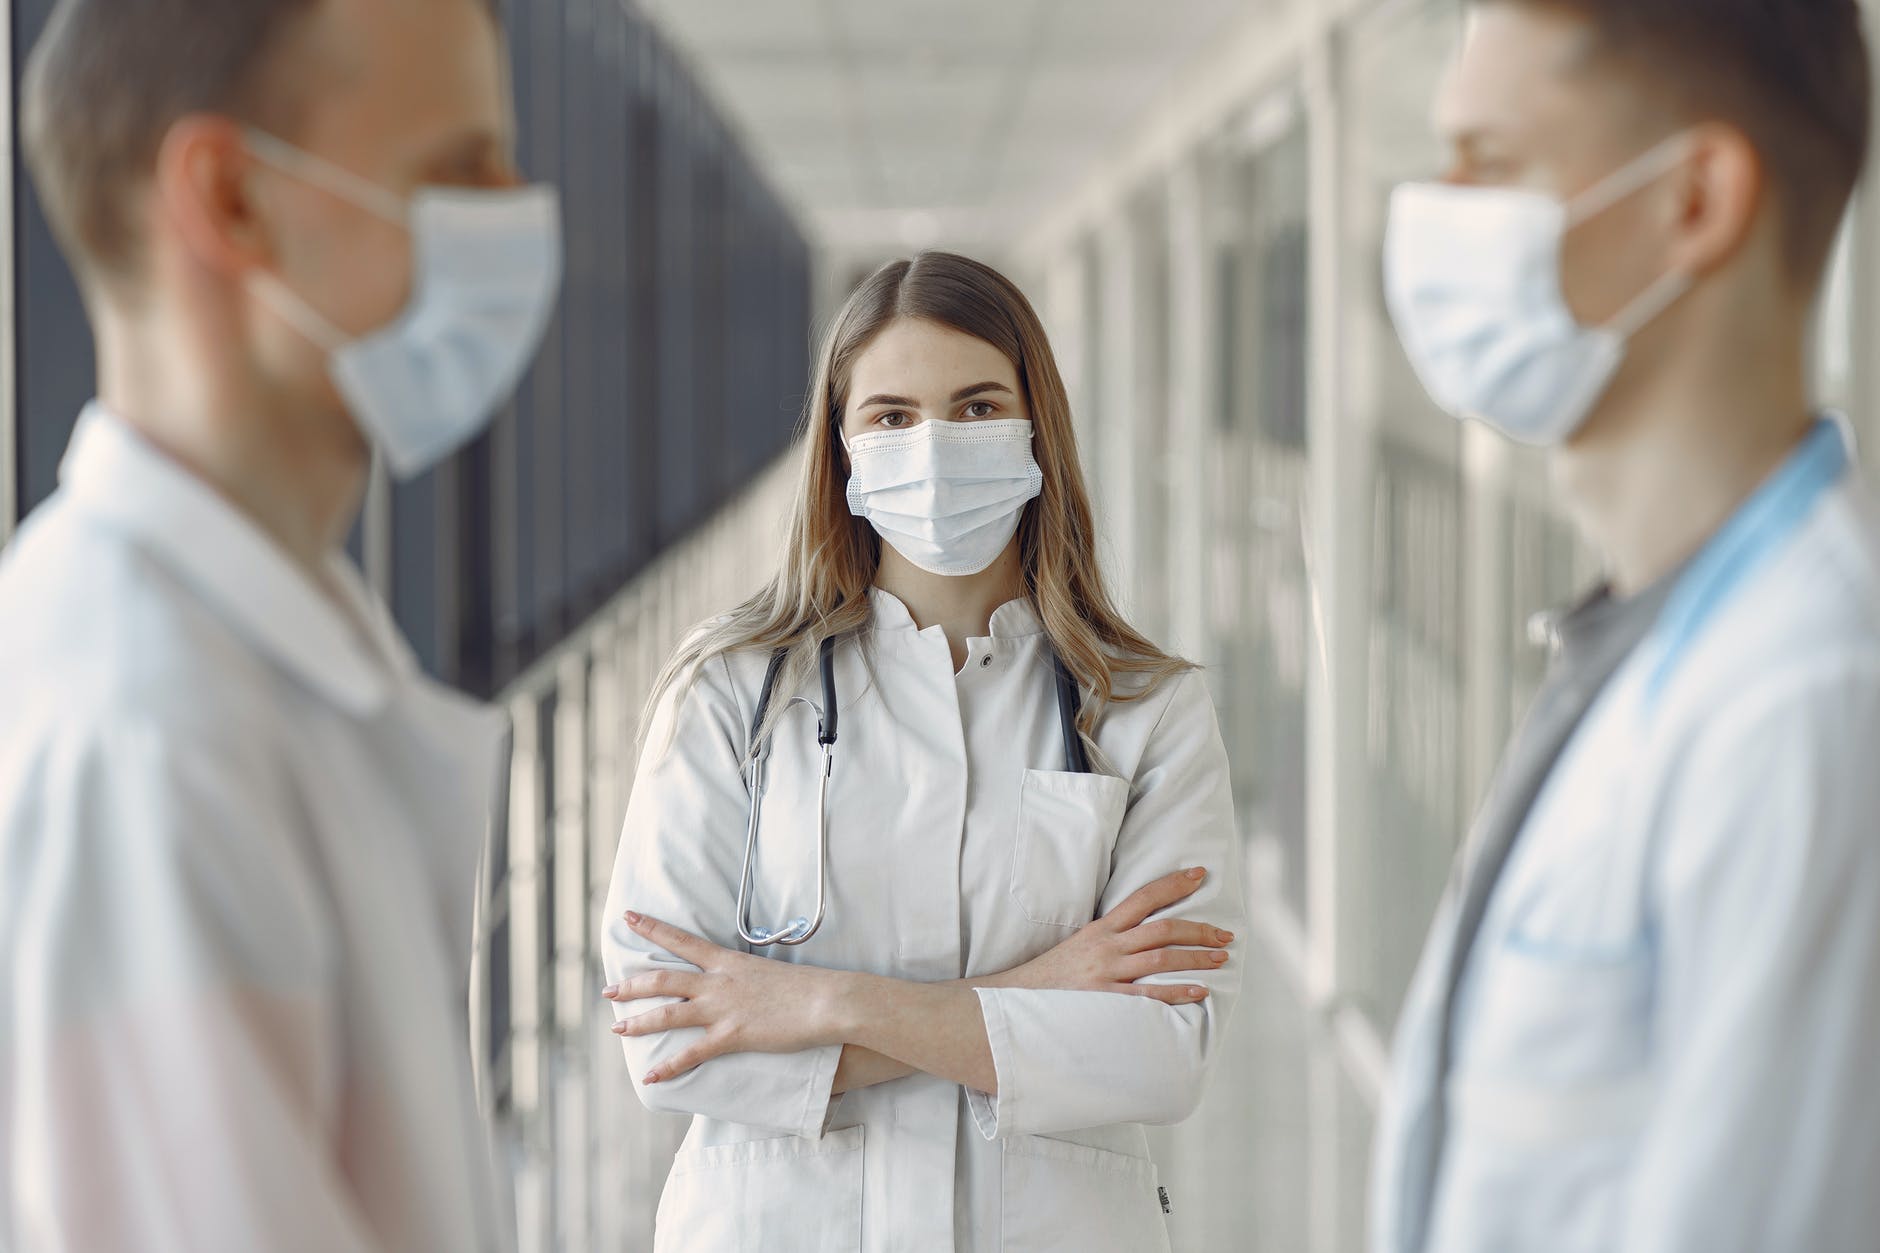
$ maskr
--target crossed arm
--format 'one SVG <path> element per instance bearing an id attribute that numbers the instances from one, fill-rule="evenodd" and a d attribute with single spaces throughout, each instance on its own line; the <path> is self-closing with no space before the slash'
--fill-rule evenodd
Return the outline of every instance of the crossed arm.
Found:
<path id="1" fill-rule="evenodd" d="M 787 963 L 711 944 L 711 921 L 732 916 L 742 848 L 737 840 L 682 838 L 676 833 L 738 830 L 748 802 L 738 756 L 744 728 L 727 677 L 722 685 L 701 680 L 688 699 L 661 707 L 637 778 L 614 871 L 603 948 L 627 1056 L 640 1100 L 654 1110 L 707 1116 L 815 1139 L 828 1126 L 834 1094 L 922 1072 L 961 1084 L 978 1129 L 988 1139 L 1043 1135 L 1118 1122 L 1167 1123 L 1186 1117 L 1201 1099 L 1208 1064 L 1227 1022 L 1237 983 L 1216 928 L 1236 927 L 1241 913 L 1229 768 L 1204 682 L 1192 674 L 1174 681 L 1130 779 L 1133 795 L 1111 849 L 1111 872 L 1094 920 L 1038 959 L 1001 974 L 960 983 L 920 984 Z M 671 749 L 654 746 L 670 729 Z"/>
<path id="2" fill-rule="evenodd" d="M 696 1040 L 642 1077 L 644 1085 L 674 1080 L 713 1058 L 732 1053 L 791 1053 L 833 1045 L 843 1046 L 832 1090 L 838 1094 L 924 1072 L 990 1095 L 999 1092 L 993 1054 L 977 991 L 989 987 L 1075 992 L 1099 991 L 1150 998 L 1174 1006 L 1197 1004 L 1209 995 L 1204 985 L 1138 983 L 1149 976 L 1188 970 L 1217 970 L 1226 963 L 1233 933 L 1202 923 L 1177 919 L 1147 920 L 1192 895 L 1206 879 L 1206 870 L 1194 867 L 1151 882 L 1048 952 L 1011 971 L 979 979 L 930 984 L 794 964 L 726 949 L 664 922 L 629 911 L 625 920 L 637 935 L 698 969 L 647 972 L 607 988 L 606 998 L 622 1004 L 655 998 L 680 998 L 615 1023 L 614 1033 L 631 1038 L 690 1027 L 703 1029 Z"/>

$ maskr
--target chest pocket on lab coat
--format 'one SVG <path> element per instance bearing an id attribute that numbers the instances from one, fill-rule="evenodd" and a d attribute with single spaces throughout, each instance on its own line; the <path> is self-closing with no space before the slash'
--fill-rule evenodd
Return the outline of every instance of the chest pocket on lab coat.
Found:
<path id="1" fill-rule="evenodd" d="M 1130 787 L 1126 780 L 1104 775 L 1027 770 L 1021 785 L 1012 872 L 1012 894 L 1032 923 L 1078 928 L 1092 920 L 1108 877 L 1115 841 L 1127 808 Z"/>
<path id="2" fill-rule="evenodd" d="M 1502 939 L 1484 950 L 1468 1043 L 1448 1086 L 1451 1133 L 1448 1188 L 1431 1247 L 1512 1248 L 1559 1253 L 1607 1250 L 1617 1244 L 1622 1214 L 1624 1172 L 1648 1110 L 1654 961 L 1646 944 L 1603 956 L 1552 950 L 1526 941 Z"/>
<path id="3" fill-rule="evenodd" d="M 657 1212 L 655 1253 L 683 1253 L 696 1248 L 739 1253 L 852 1253 L 861 1247 L 864 1127 L 857 1126 L 830 1132 L 817 1142 L 790 1136 L 682 1149 L 676 1158 Z"/>

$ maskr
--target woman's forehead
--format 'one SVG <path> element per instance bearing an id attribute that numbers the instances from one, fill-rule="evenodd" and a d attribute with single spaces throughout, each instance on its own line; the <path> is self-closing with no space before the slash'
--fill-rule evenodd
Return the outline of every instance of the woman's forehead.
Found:
<path id="1" fill-rule="evenodd" d="M 850 391 L 859 403 L 871 395 L 887 390 L 901 394 L 951 391 L 961 386 L 994 381 L 1017 390 L 1017 367 L 996 347 L 986 341 L 931 320 L 903 318 L 891 323 L 861 352 L 854 367 Z"/>

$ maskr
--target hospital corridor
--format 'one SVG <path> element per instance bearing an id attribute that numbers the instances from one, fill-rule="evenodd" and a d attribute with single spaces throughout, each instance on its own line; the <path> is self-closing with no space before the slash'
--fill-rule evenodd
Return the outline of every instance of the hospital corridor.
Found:
<path id="1" fill-rule="evenodd" d="M 355 516 L 345 514 L 342 628 L 276 618 L 284 670 L 313 665 L 339 638 L 395 639 L 390 666 L 428 694 L 397 715 L 424 727 L 473 716 L 458 709 L 485 702 L 503 725 L 487 832 L 475 857 L 474 914 L 443 934 L 468 946 L 466 1127 L 480 1117 L 495 1156 L 487 1211 L 500 1234 L 477 1247 L 523 1253 L 819 1253 L 980 1248 L 1150 1253 L 1157 1201 L 1173 1253 L 1801 1253 L 1804 1245 L 1663 1243 L 1602 1210 L 1594 1157 L 1565 1157 L 1584 1171 L 1519 1203 L 1500 1171 L 1556 1131 L 1546 1099 L 1505 1096 L 1511 1065 L 1534 1064 L 1575 1084 L 1570 1117 L 1588 1121 L 1620 1108 L 1616 1088 L 1588 1095 L 1634 1041 L 1580 1041 L 1569 1014 L 1691 1011 L 1714 1002 L 1669 991 L 1617 990 L 1586 973 L 1633 968 L 1631 850 L 1589 869 L 1561 832 L 1590 813 L 1601 830 L 1673 830 L 1672 801 L 1605 784 L 1578 788 L 1546 773 L 1664 762 L 1664 778 L 1710 767 L 1698 792 L 1726 775 L 1756 775 L 1771 806 L 1803 795 L 1780 780 L 1825 778 L 1831 766 L 1782 773 L 1793 754 L 1836 742 L 1836 732 L 1769 721 L 1747 731 L 1757 764 L 1716 768 L 1721 759 L 1660 748 L 1604 704 L 1571 720 L 1615 719 L 1598 744 L 1553 749 L 1518 810 L 1534 814 L 1504 872 L 1510 893 L 1472 901 L 1473 829 L 1491 846 L 1524 754 L 1503 763 L 1534 708 L 1537 725 L 1559 714 L 1549 663 L 1597 665 L 1621 599 L 1583 601 L 1626 562 L 1606 560 L 1570 511 L 1571 477 L 1549 467 L 1568 429 L 1593 408 L 1600 388 L 1573 390 L 1581 407 L 1494 423 L 1501 392 L 1456 364 L 1471 340 L 1447 346 L 1406 331 L 1420 293 L 1456 298 L 1431 274 L 1443 257 L 1485 286 L 1521 245 L 1552 267 L 1565 235 L 1617 233 L 1665 178 L 1708 190 L 1690 206 L 1738 203 L 1720 192 L 1736 151 L 1720 123 L 1633 146 L 1643 154 L 1568 207 L 1517 212 L 1519 193 L 1472 225 L 1432 224 L 1471 182 L 1452 172 L 1440 113 L 1492 85 L 1493 67 L 1457 71 L 1458 48 L 1526 15 L 1534 0 L 386 0 L 385 11 L 493 13 L 504 87 L 513 100 L 515 167 L 437 180 L 481 188 L 389 192 L 315 140 L 372 132 L 373 126 L 291 127 L 292 109 L 241 115 L 240 127 L 195 121 L 216 112 L 206 96 L 181 86 L 160 98 L 184 117 L 160 148 L 139 149 L 160 189 L 124 222 L 178 224 L 149 273 L 179 275 L 185 255 L 210 260 L 178 289 L 176 309 L 244 290 L 177 352 L 221 353 L 238 326 L 258 326 L 253 377 L 330 354 L 337 392 L 373 449 Z M 33 111 L 69 106 L 90 88 L 60 91 L 30 69 L 46 33 L 99 0 L 0 0 L 0 35 L 13 86 L 5 107 L 9 192 L 0 200 L 0 718 L 19 728 L 56 714 L 27 685 L 30 648 L 89 647 L 68 629 L 19 629 L 38 597 L 24 588 L 129 586 L 103 531 L 78 527 L 60 509 L 110 520 L 159 498 L 164 519 L 201 520 L 210 508 L 184 490 L 178 466 L 220 465 L 180 455 L 157 471 L 137 451 L 122 392 L 130 343 L 146 324 L 109 316 L 67 257 L 102 247 L 103 220 L 77 211 L 82 180 L 132 153 L 128 145 L 61 165 L 80 124 Z M 899 977 L 938 986 L 1033 959 L 1132 890 L 1188 865 L 1207 865 L 1193 912 L 1161 915 L 1240 929 L 1220 970 L 1192 991 L 1232 1013 L 1122 996 L 1096 1014 L 1086 992 L 1018 990 L 981 981 L 961 995 L 983 1007 L 997 1100 L 969 1082 L 977 1055 L 935 1028 L 899 1045 L 885 1034 L 795 1040 L 715 1060 L 692 1076 L 637 1074 L 624 1061 L 605 989 L 667 998 L 677 1015 L 708 962 L 621 905 L 687 925 L 677 901 L 719 879 L 689 926 L 714 945 L 818 966 L 867 967 L 875 1006 Z M 147 1243 L 53 1239 L 56 1162 L 63 1151 L 92 1159 L 87 1146 L 46 1133 L 64 1147 L 34 1156 L 0 1139 L 0 1250 L 471 1250 L 442 1226 L 380 1226 L 373 1205 L 406 1206 L 415 1225 L 451 1206 L 402 1171 L 397 1109 L 450 1109 L 448 1067 L 431 1072 L 401 1032 L 394 978 L 433 978 L 414 1014 L 450 998 L 455 956 L 432 948 L 429 897 L 392 911 L 408 929 L 349 932 L 311 968 L 273 951 L 254 968 L 289 1016 L 308 970 L 357 969 L 377 980 L 376 1000 L 346 1001 L 327 1028 L 286 1016 L 300 1051 L 342 1039 L 336 1059 L 383 1047 L 409 1107 L 380 1094 L 336 1116 L 335 1177 L 377 1173 L 358 1230 L 389 1243 L 247 1244 L 182 1236 L 186 1211 L 156 1204 Z M 1880 436 L 1880 199 L 1863 183 L 1823 249 L 1827 277 L 1809 306 L 1802 386 L 1821 418 L 1768 489 L 1768 511 L 1736 522 L 1799 517 Z M 1641 706 L 1653 717 L 1701 719 L 1703 682 L 1727 690 L 1765 672 L 1718 659 L 1730 578 L 1788 578 L 1754 598 L 1780 626 L 1807 599 L 1809 570 L 1750 543 L 1638 570 L 1710 580 L 1701 592 L 1638 600 L 1679 624 Z M 308 761 L 295 762 L 290 806 L 326 838 L 375 830 L 365 775 L 457 759 L 415 737 L 336 738 L 315 681 L 269 681 L 286 710 L 268 735 L 303 732 L 353 774 L 309 783 Z M 1643 932 L 1665 964 L 1699 985 L 1712 967 L 1680 947 L 1678 892 L 1689 888 L 1705 922 L 1767 937 L 1769 960 L 1818 960 L 1853 984 L 1851 954 L 1810 930 L 1790 949 L 1777 922 L 1717 921 L 1755 895 L 1694 854 L 1644 876 Z M 409 316 L 377 339 L 365 337 L 345 244 L 289 247 L 277 273 L 225 289 L 214 276 L 259 263 L 261 221 L 411 233 L 417 270 Z M 1023 593 L 961 637 L 948 624 L 958 693 L 944 678 L 945 649 L 906 589 L 1087 543 L 1094 558 L 1071 575 L 1026 567 Z M 1401 1243 L 1380 1236 L 1379 1136 L 1448 1135 L 1450 1175 Z M 222 580 L 208 600 L 240 625 L 266 616 L 277 586 L 248 541 L 187 533 L 175 587 Z M 1752 303 L 1708 298 L 1705 275 L 1738 272 L 1713 259 L 1671 276 L 1613 318 L 1650 354 L 1663 330 Z M 850 844 L 895 805 L 966 830 L 958 885 L 931 878 L 932 846 L 861 867 Z M 1839 863 L 1821 839 L 1819 879 L 1771 856 L 1756 863 L 1771 901 L 1827 899 L 1852 922 L 1870 918 L 1859 887 L 1878 853 Z M 883 561 L 880 584 L 843 603 L 847 629 L 894 637 L 888 662 L 822 640 L 820 683 L 811 604 L 861 546 Z M 1094 1162 L 1140 1199 L 1110 1243 L 1013 1235 L 1076 1220 L 1071 1184 L 1047 1183 Z M 80 821 L 90 802 L 6 802 L 64 776 L 0 728 L 0 829 Z M 933 782 L 958 761 L 999 761 L 1022 791 L 1017 850 L 975 851 L 974 825 L 995 802 Z M 1703 1160 L 1653 1141 L 1635 1220 L 1673 1228 L 1681 1164 L 1705 1171 L 1721 1192 L 1763 1179 L 1740 1159 Z M 0 998 L 24 1006 L 44 979 L 26 978 L 57 922 L 46 896 L 0 901 L 0 942 L 21 973 Z M 1083 705 L 1101 651 L 1136 648 L 1113 621 L 1140 632 L 1149 660 L 1119 676 L 1171 685 L 1166 714 L 1152 700 Z M 1435 1111 L 1388 1113 L 1395 1073 L 1420 1064 L 1420 1038 L 1441 1066 L 1480 1067 L 1473 1097 L 1452 1086 Z M 1014 285 L 1036 311 L 1047 348 L 1021 315 L 1021 352 L 935 309 L 954 300 L 1014 302 Z M 1769 1232 L 1825 1211 L 1838 1181 L 1859 1176 L 1859 1149 L 1768 1205 Z M 1134 806 L 1162 805 L 1180 860 L 1126 882 Z M 1864 608 L 1823 610 L 1793 629 L 1855 658 L 1836 674 L 1865 676 Z M 0 1120 L 56 1127 L 57 1083 L 0 1074 Z M 1477 929 L 1514 956 L 1470 975 L 1424 952 L 1460 909 L 1463 956 Z M 1616 376 L 1625 338 L 1603 330 L 1527 379 L 1544 390 L 1572 368 Z M 384 792 L 387 811 L 415 815 L 424 831 L 486 793 Z M 790 1109 L 748 1135 L 723 1091 L 743 1100 L 766 1075 L 783 1085 Z M 328 889 L 262 890 L 241 915 L 321 916 Z M 0 1018 L 0 1069 L 49 1063 L 27 1045 L 40 1010 Z M 716 658 L 709 647 L 699 673 L 674 687 L 669 660 L 705 636 L 776 651 Z M 112 891 L 75 910 L 132 902 L 164 881 L 143 847 Z M 920 1213 L 958 1243 L 883 1226 L 882 1197 L 932 1200 Z M 198 616 L 139 608 L 119 632 L 157 640 L 200 628 Z M 241 705 L 205 704 L 203 743 L 242 752 Z M 31 870 L 28 855 L 0 842 L 0 873 L 41 892 L 80 870 Z M 1039 815 L 1107 823 L 1119 844 L 1068 848 Z M 1032 1145 L 1031 1184 L 1015 1184 L 979 1134 Z M 1691 256 L 1702 247 L 1778 247 L 1751 227 L 1679 238 Z M 895 1136 L 940 1108 L 937 1167 Z M 1543 884 L 1571 883 L 1602 906 L 1564 923 Z M 925 707 L 908 725 L 887 722 L 881 699 L 927 699 L 941 674 L 939 720 Z M 1584 288 L 1507 279 L 1498 298 L 1584 299 Z M 282 462 L 317 478 L 326 447 L 303 429 Z M 414 870 L 404 860 L 358 872 L 384 902 Z M 1628 301 L 1658 262 L 1643 244 L 1613 282 Z M 484 83 L 440 51 L 438 99 Z M 1134 1087 L 1112 1059 L 1138 1051 L 1167 1090 Z M 919 422 L 919 387 L 932 386 L 966 416 Z M 332 703 L 373 708 L 372 683 L 338 674 Z M 202 3 L 201 30 L 233 30 L 249 6 Z M 1880 1032 L 1872 996 L 1819 1007 Z M 334 1060 L 308 1091 L 346 1101 L 353 1085 Z M 290 23 L 353 10 L 359 0 L 303 0 Z M 661 766 L 654 742 L 733 750 Z M 107 965 L 142 960 L 135 940 L 94 938 Z M 63 49 L 70 65 L 130 54 L 102 35 L 86 50 Z M 1066 414 L 1077 456 L 1064 463 L 1043 446 Z M 761 1229 L 801 1189 L 802 1229 Z M 387 113 L 428 117 L 414 76 Z M 431 1151 L 463 1129 L 441 1123 L 406 1127 Z M 1801 994 L 1781 1000 L 1799 1039 L 1816 1020 Z M 672 1050 L 629 1038 L 626 1058 L 641 1071 Z M 922 317 L 941 339 L 899 345 L 894 330 Z M 977 372 L 953 376 L 892 370 L 922 358 Z M 127 791 L 114 822 L 165 811 Z M 1484 1025 L 1491 1003 L 1531 1012 L 1518 1026 Z M 1821 543 L 1854 544 L 1855 523 L 1818 524 Z M 129 126 L 136 109 L 97 104 L 96 125 Z M 1824 1075 L 1845 1059 L 1824 1043 L 1812 1060 L 1788 1058 Z M 1880 1230 L 1811 1253 L 1880 1250 Z M 1432 986 L 1457 995 L 1426 1038 Z M 1834 726 L 1861 727 L 1865 706 L 1845 694 Z M 1556 1224 L 1558 1243 L 1524 1242 L 1522 1222 Z M 1527 1118 L 1501 1156 L 1481 1136 Z M 767 734 L 775 740 L 754 791 L 748 760 Z M 171 746 L 191 771 L 213 750 L 181 740 Z M 960 899 L 960 937 L 927 922 Z M 185 0 L 122 0 L 130 10 L 180 12 Z M 1692 1044 L 1693 1063 L 1732 1073 L 1730 1059 Z M 1751 622 L 1726 619 L 1743 649 L 1763 646 Z M 54 962 L 52 979 L 124 973 Z M 206 874 L 205 899 L 253 873 Z M 450 431 L 412 416 L 434 395 Z M 145 1200 L 164 1195 L 163 1173 L 136 1175 Z M 244 787 L 274 786 L 273 767 L 245 768 Z M 100 762 L 137 756 L 127 730 Z M 1058 1217 L 1027 1208 L 1041 1191 L 1062 1202 Z M 1880 31 L 1880 5 L 1864 1 L 1865 39 Z M 450 293 L 483 303 L 451 322 Z M 1205 1056 L 1205 1088 L 1176 1091 Z M 1529 960 L 1542 970 L 1525 983 L 1503 966 Z M 723 1162 L 742 1161 L 753 1173 L 733 1188 Z M 972 262 L 917 260 L 904 272 L 882 266 L 947 253 Z M 440 324 L 432 359 L 411 346 Z M 232 198 L 253 191 L 254 217 L 239 217 Z M 1013 657 L 1041 662 L 1004 685 Z M 808 1116 L 794 1110 L 800 1082 L 811 1084 Z M 189 1110 L 219 1110 L 214 1097 L 186 1096 Z M 1868 569 L 1838 548 L 1834 571 Z"/>

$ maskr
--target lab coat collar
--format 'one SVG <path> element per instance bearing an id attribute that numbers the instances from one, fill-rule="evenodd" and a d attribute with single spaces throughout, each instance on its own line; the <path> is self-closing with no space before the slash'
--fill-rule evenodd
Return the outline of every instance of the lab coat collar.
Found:
<path id="1" fill-rule="evenodd" d="M 991 637 L 997 639 L 1018 639 L 1042 634 L 1044 630 L 1041 619 L 1028 598 L 1018 598 L 1001 605 L 991 616 Z M 877 631 L 917 631 L 918 627 L 903 601 L 880 587 L 872 587 L 870 591 L 873 629 Z"/>
<path id="2" fill-rule="evenodd" d="M 415 669 L 414 660 L 346 557 L 336 553 L 330 567 L 332 582 L 371 639 L 363 639 L 344 614 L 257 526 L 212 489 L 142 439 L 128 424 L 94 401 L 81 416 L 60 470 L 61 487 L 78 508 L 118 529 L 178 574 L 215 612 L 255 647 L 309 688 L 354 717 L 377 715 L 390 702 L 392 680 Z"/>

